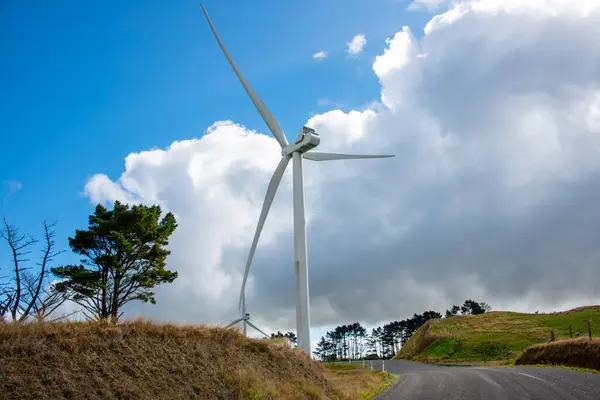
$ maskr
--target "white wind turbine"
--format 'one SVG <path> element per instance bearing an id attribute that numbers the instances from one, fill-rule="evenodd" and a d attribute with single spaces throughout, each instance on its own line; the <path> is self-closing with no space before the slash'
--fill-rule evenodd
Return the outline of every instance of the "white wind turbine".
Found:
<path id="1" fill-rule="evenodd" d="M 254 325 L 250 320 L 250 314 L 246 312 L 245 299 L 245 295 L 246 294 L 242 293 L 241 306 L 241 310 L 242 314 L 241 318 L 238 318 L 229 324 L 224 328 L 229 328 L 239 322 L 242 322 L 242 331 L 245 336 L 247 332 L 247 325 L 248 325 L 264 335 L 267 339 L 269 336 L 264 332 Z"/>
<path id="2" fill-rule="evenodd" d="M 304 210 L 304 193 L 303 189 L 302 160 L 320 161 L 354 159 L 364 159 L 394 157 L 394 155 L 363 155 L 330 153 L 310 151 L 320 143 L 320 138 L 313 129 L 303 126 L 298 137 L 293 143 L 289 144 L 277 120 L 251 87 L 238 68 L 221 40 L 204 6 L 200 4 L 212 31 L 222 50 L 241 83 L 268 127 L 282 148 L 281 153 L 282 157 L 269 183 L 267 191 L 245 268 L 239 302 L 239 307 L 245 309 L 245 287 L 252 259 L 269 210 L 286 168 L 290 160 L 293 160 L 293 196 L 294 218 L 294 241 L 296 288 L 296 315 L 298 346 L 311 357 L 309 290 L 305 215 Z"/>

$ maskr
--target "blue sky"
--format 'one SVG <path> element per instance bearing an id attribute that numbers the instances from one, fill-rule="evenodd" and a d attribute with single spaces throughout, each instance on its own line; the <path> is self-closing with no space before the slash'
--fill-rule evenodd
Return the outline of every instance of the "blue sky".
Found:
<path id="1" fill-rule="evenodd" d="M 174 141 L 199 136 L 216 120 L 230 119 L 264 133 L 266 129 L 220 51 L 196 2 L 134 1 L 81 2 L 75 1 L 48 2 L 7 0 L 0 7 L 0 22 L 3 32 L 0 42 L 0 115 L 3 156 L 0 160 L 2 199 L 0 213 L 27 233 L 39 234 L 43 219 L 58 220 L 58 245 L 64 248 L 76 228 L 84 228 L 93 206 L 82 194 L 85 181 L 100 170 L 116 180 L 122 171 L 124 157 L 131 152 L 167 146 Z M 290 2 L 286 1 L 228 2 L 207 0 L 205 4 L 219 32 L 236 61 L 255 89 L 275 114 L 289 136 L 295 137 L 298 129 L 314 112 L 323 112 L 328 106 L 318 105 L 318 99 L 327 98 L 347 109 L 356 108 L 378 98 L 380 87 L 371 69 L 373 59 L 385 46 L 384 39 L 398 31 L 398 20 L 420 32 L 429 15 L 405 11 L 408 2 L 391 0 L 351 0 Z M 357 33 L 364 33 L 368 41 L 364 54 L 351 59 L 345 52 L 345 44 Z M 310 56 L 321 49 L 329 52 L 328 59 L 317 61 Z M 23 187 L 15 192 L 6 181 L 18 181 Z M 6 249 L 2 246 L 0 252 L 4 261 Z"/>

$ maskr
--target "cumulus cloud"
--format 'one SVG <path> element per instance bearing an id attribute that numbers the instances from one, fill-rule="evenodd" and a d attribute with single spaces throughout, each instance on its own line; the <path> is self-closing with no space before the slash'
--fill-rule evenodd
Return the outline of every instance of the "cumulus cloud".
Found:
<path id="1" fill-rule="evenodd" d="M 318 52 L 313 54 L 312 57 L 314 59 L 323 59 L 327 57 L 327 52 L 325 51 L 320 51 Z"/>
<path id="2" fill-rule="evenodd" d="M 353 37 L 351 41 L 346 43 L 347 47 L 347 52 L 351 55 L 357 55 L 361 53 L 366 45 L 367 41 L 365 35 L 363 34 L 358 34 Z"/>
<path id="3" fill-rule="evenodd" d="M 528 311 L 553 309 L 600 301 L 600 77 L 600 4 L 596 1 L 539 0 L 524 2 L 500 0 L 458 1 L 431 18 L 420 41 L 401 25 L 372 66 L 381 86 L 381 102 L 366 110 L 345 112 L 337 110 L 313 116 L 307 123 L 322 136 L 320 150 L 371 153 L 396 153 L 396 159 L 305 163 L 312 324 L 319 327 L 358 321 L 369 323 L 399 319 L 427 309 L 442 310 L 471 296 L 495 307 Z M 121 199 L 160 204 L 176 214 L 180 225 L 171 243 L 170 267 L 180 272 L 176 283 L 158 289 L 158 306 L 138 306 L 133 310 L 163 320 L 224 323 L 237 316 L 237 299 L 244 263 L 270 176 L 280 157 L 276 140 L 227 121 L 214 124 L 201 138 L 173 143 L 170 148 L 130 154 L 118 180 L 99 174 L 89 181 L 85 190 L 92 201 Z M 266 329 L 295 329 L 291 178 L 288 170 L 269 216 L 253 264 L 247 298 L 253 320 Z"/>

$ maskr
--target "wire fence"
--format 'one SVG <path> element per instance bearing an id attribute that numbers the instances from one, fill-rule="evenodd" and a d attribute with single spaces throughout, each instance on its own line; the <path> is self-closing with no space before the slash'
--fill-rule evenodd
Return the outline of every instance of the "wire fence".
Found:
<path id="1" fill-rule="evenodd" d="M 572 340 L 572 338 L 577 338 L 582 336 L 581 332 L 577 331 L 576 330 L 574 334 L 573 327 L 573 325 L 569 325 L 569 336 Z M 592 328 L 591 324 L 591 320 L 587 320 L 585 326 L 586 324 L 587 334 L 589 340 L 593 340 Z M 556 341 L 556 336 L 554 330 L 550 330 L 550 342 L 552 342 Z"/>

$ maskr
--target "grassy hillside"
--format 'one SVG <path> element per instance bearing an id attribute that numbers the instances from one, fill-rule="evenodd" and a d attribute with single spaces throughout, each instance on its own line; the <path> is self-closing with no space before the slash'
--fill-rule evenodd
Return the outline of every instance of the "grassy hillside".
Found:
<path id="1" fill-rule="evenodd" d="M 573 326 L 573 334 L 587 335 L 587 321 L 591 319 L 592 331 L 600 337 L 600 306 L 588 306 L 567 311 L 547 314 L 532 314 L 509 312 L 494 312 L 473 316 L 459 316 L 429 321 L 419 329 L 394 358 L 421 360 L 499 360 L 517 356 L 526 348 L 534 344 L 549 342 L 553 330 L 557 340 L 569 338 L 569 325 Z"/>
<path id="2" fill-rule="evenodd" d="M 535 345 L 530 347 L 514 361 L 516 365 L 558 365 L 591 369 L 600 370 L 600 339 L 589 340 L 587 336 L 586 338 L 581 338 L 557 341 L 549 343 Z"/>
<path id="3" fill-rule="evenodd" d="M 138 321 L 111 326 L 104 323 L 56 323 L 19 325 L 0 323 L 0 398 L 23 399 L 83 399 L 108 398 L 131 399 L 181 399 L 185 398 L 238 399 L 276 398 L 281 399 L 348 399 L 361 398 L 362 393 L 375 392 L 389 376 L 379 373 L 370 373 L 365 370 L 341 371 L 326 368 L 280 340 L 249 339 L 233 330 L 195 326 L 160 325 Z"/>

